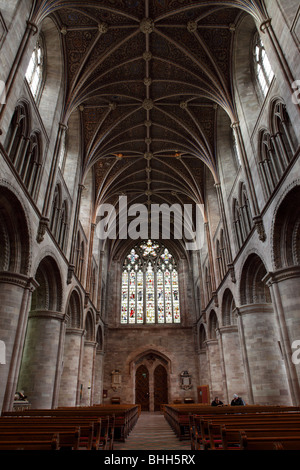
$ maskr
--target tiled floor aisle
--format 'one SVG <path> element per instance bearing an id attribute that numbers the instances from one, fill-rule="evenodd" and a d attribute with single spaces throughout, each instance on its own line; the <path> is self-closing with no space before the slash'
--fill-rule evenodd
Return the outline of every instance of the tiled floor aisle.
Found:
<path id="1" fill-rule="evenodd" d="M 162 414 L 158 413 L 142 412 L 135 426 L 127 438 L 125 442 L 115 442 L 114 446 L 114 450 L 181 450 L 190 451 L 190 441 L 188 440 L 180 441 L 176 436 L 172 429 Z"/>

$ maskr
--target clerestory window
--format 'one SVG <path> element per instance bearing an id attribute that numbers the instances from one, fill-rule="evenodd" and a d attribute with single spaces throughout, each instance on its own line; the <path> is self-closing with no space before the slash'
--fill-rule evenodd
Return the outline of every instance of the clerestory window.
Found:
<path id="1" fill-rule="evenodd" d="M 34 98 L 37 99 L 40 91 L 43 80 L 44 59 L 44 55 L 41 38 L 37 42 L 31 57 L 25 76 L 26 78 Z"/>
<path id="2" fill-rule="evenodd" d="M 266 96 L 274 76 L 274 74 L 263 44 L 260 37 L 258 32 L 255 37 L 254 46 L 254 56 L 255 72 L 257 81 L 261 92 L 264 98 Z"/>
<path id="3" fill-rule="evenodd" d="M 127 255 L 123 264 L 122 281 L 121 318 L 121 324 L 165 324 L 180 323 L 180 309 L 179 288 L 177 264 L 174 257 L 166 247 L 161 244 L 151 240 L 148 240 L 136 245 Z"/>

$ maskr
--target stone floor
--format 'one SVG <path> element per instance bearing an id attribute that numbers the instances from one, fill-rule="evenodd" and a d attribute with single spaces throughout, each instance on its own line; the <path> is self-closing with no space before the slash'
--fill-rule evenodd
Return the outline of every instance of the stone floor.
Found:
<path id="1" fill-rule="evenodd" d="M 114 450 L 175 450 L 190 451 L 190 441 L 188 440 L 180 441 L 176 436 L 174 432 L 162 414 L 158 412 L 142 412 L 135 426 L 127 438 L 125 442 L 114 442 Z"/>

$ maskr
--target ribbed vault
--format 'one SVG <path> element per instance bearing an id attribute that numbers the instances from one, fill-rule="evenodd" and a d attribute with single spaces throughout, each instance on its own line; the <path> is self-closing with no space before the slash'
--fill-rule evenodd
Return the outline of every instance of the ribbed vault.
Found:
<path id="1" fill-rule="evenodd" d="M 251 14 L 257 22 L 263 21 L 263 10 L 259 1 L 242 1 L 136 0 L 67 1 L 37 1 L 34 20 L 39 24 L 48 14 L 54 18 L 61 32 L 66 56 L 65 70 L 66 92 L 64 115 L 65 123 L 76 108 L 81 111 L 82 141 L 82 182 L 92 168 L 95 184 L 95 208 L 101 203 L 117 204 L 120 195 L 126 195 L 129 203 L 187 204 L 204 202 L 203 184 L 208 171 L 212 173 L 214 182 L 218 182 L 218 172 L 216 159 L 216 123 L 218 107 L 222 107 L 233 122 L 236 118 L 232 89 L 232 48 L 236 22 L 243 11 Z"/>

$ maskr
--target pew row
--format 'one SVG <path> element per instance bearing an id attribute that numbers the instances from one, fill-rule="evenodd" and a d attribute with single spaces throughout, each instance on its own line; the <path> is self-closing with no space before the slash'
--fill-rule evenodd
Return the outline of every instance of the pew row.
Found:
<path id="1" fill-rule="evenodd" d="M 188 405 L 184 404 L 175 405 L 164 405 L 163 409 L 164 415 L 166 419 L 180 440 L 189 439 L 191 438 L 190 417 L 192 415 L 199 415 L 205 417 L 214 416 L 235 415 L 240 414 L 245 415 L 251 413 L 258 414 L 267 413 L 300 412 L 300 407 L 289 406 L 265 405 L 228 406 L 220 407 L 213 407 L 209 405 L 193 404 Z"/>
<path id="2" fill-rule="evenodd" d="M 2 412 L 0 419 L 0 444 L 1 442 L 1 432 L 9 432 L 17 436 L 20 429 L 24 435 L 29 435 L 30 432 L 36 432 L 40 431 L 42 433 L 55 432 L 58 438 L 61 432 L 61 437 L 57 444 L 58 449 L 64 449 L 68 448 L 74 450 L 84 449 L 89 450 L 113 450 L 113 444 L 115 439 L 124 441 L 134 426 L 138 418 L 140 411 L 140 407 L 136 405 L 113 405 L 111 406 L 99 405 L 88 407 L 63 407 L 55 409 L 34 409 L 18 411 Z M 75 435 L 74 426 L 77 426 L 77 437 L 75 440 Z M 73 430 L 73 441 L 70 435 Z M 69 441 L 67 441 L 67 435 L 69 432 Z"/>
<path id="3" fill-rule="evenodd" d="M 300 435 L 300 412 L 295 412 L 277 413 L 260 413 L 241 415 L 207 416 L 209 417 L 194 415 L 190 417 L 191 450 L 236 450 L 241 448 L 240 431 L 246 432 L 248 437 L 259 436 L 289 437 L 288 434 Z"/>

